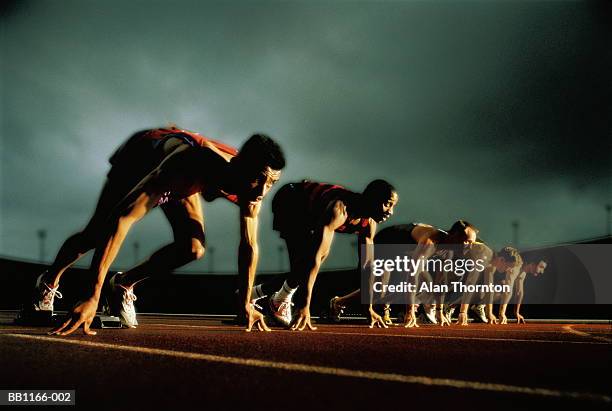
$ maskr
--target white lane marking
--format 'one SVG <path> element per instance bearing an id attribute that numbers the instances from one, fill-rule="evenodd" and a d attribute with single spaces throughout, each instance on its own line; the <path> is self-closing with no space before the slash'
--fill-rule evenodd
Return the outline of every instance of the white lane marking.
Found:
<path id="1" fill-rule="evenodd" d="M 36 331 L 37 329 L 38 328 L 30 327 L 26 327 L 12 328 L 8 328 L 0 327 L 0 332 L 9 331 L 18 331 L 22 332 L 27 331 Z"/>
<path id="2" fill-rule="evenodd" d="M 563 329 L 564 330 L 572 334 L 573 334 L 594 339 L 600 341 L 605 344 L 605 343 L 609 344 L 612 343 L 612 339 L 610 338 L 593 335 L 589 333 L 582 331 L 576 330 L 570 325 L 566 326 L 564 326 Z"/>
<path id="3" fill-rule="evenodd" d="M 444 378 L 437 378 L 390 373 L 357 370 L 296 363 L 291 363 L 256 359 L 177 351 L 156 348 L 142 347 L 77 340 L 46 336 L 21 334 L 0 334 L 1 336 L 90 347 L 124 351 L 217 363 L 268 369 L 278 369 L 287 371 L 316 374 L 410 384 L 482 391 L 488 391 L 549 397 L 582 399 L 610 403 L 612 399 L 607 395 L 585 392 L 566 391 L 554 389 L 511 385 Z"/>
<path id="4" fill-rule="evenodd" d="M 553 330 L 544 330 L 533 327 L 533 328 L 522 325 L 518 327 L 505 328 L 495 327 L 495 328 L 489 325 L 476 326 L 472 325 L 466 327 L 444 327 L 443 330 L 452 332 L 456 331 L 460 332 L 467 331 L 477 332 L 485 330 L 495 330 L 496 333 L 501 332 L 509 332 L 542 333 L 559 334 L 561 330 L 561 327 Z M 236 325 L 226 325 L 222 326 L 212 325 L 198 325 L 186 324 L 179 322 L 172 324 L 165 323 L 145 322 L 143 320 L 142 325 L 149 325 L 169 327 L 176 326 L 199 328 L 224 329 L 236 329 Z M 356 329 L 363 330 L 369 328 L 365 324 L 361 326 L 342 325 L 341 327 L 347 329 Z M 421 328 L 424 329 L 442 329 L 441 327 L 433 325 L 427 325 Z M 400 329 L 403 327 L 399 324 L 395 324 L 389 329 Z M 592 334 L 599 333 L 607 334 L 606 331 L 591 331 Z M 317 324 L 322 329 L 327 328 L 328 324 Z M 184 322 L 194 322 L 192 321 L 186 320 Z M 577 326 L 574 323 L 572 327 Z"/>
<path id="5" fill-rule="evenodd" d="M 174 327 L 197 328 L 201 328 L 213 330 L 241 331 L 245 331 L 245 328 L 233 326 L 214 326 L 200 325 L 178 324 L 174 324 L 152 323 L 142 323 L 140 328 L 144 328 L 144 326 L 149 326 L 170 327 Z"/>
<path id="6" fill-rule="evenodd" d="M 425 335 L 417 334 L 396 334 L 374 333 L 362 333 L 358 332 L 352 333 L 346 332 L 324 331 L 322 328 L 311 333 L 315 334 L 347 335 L 360 336 L 377 336 L 392 337 L 415 338 L 446 339 L 496 341 L 509 342 L 524 342 L 547 343 L 572 344 L 603 345 L 610 345 L 610 342 L 578 341 L 543 340 L 531 339 L 494 338 L 490 337 L 472 337 L 450 336 Z M 166 327 L 179 327 L 194 328 L 215 329 L 210 326 L 173 324 L 150 323 L 146 325 Z M 297 333 L 294 331 L 282 329 L 273 329 L 273 332 L 280 332 Z M 229 328 L 226 330 L 231 330 L 235 328 Z M 311 332 L 307 331 L 306 334 L 310 334 Z"/>
<path id="7" fill-rule="evenodd" d="M 341 335 L 377 336 L 403 337 L 406 338 L 421 338 L 440 339 L 463 340 L 499 341 L 502 342 L 519 342 L 542 343 L 573 344 L 605 345 L 610 345 L 610 343 L 603 342 L 583 341 L 570 341 L 550 340 L 528 339 L 499 338 L 485 337 L 472 337 L 450 336 L 407 334 L 385 334 L 381 333 L 365 334 L 351 333 L 328 331 L 319 331 L 321 330 L 313 332 L 315 333 Z M 292 332 L 288 330 L 280 330 L 283 331 Z"/>

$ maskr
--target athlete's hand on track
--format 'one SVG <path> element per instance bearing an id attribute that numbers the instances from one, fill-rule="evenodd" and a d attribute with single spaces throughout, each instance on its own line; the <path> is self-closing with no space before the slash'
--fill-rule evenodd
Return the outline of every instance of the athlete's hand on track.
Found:
<path id="1" fill-rule="evenodd" d="M 444 314 L 443 310 L 436 310 L 436 314 L 437 320 L 440 326 L 444 326 L 446 325 L 450 326 L 451 324 L 448 318 Z"/>
<path id="2" fill-rule="evenodd" d="M 305 307 L 299 310 L 299 314 L 293 325 L 292 325 L 290 329 L 300 331 L 305 330 L 307 326 L 309 330 L 314 330 L 318 329 L 311 324 L 310 309 Z"/>
<path id="3" fill-rule="evenodd" d="M 369 328 L 373 328 L 375 325 L 379 328 L 388 328 L 388 326 L 384 321 L 383 317 L 376 313 L 374 310 L 370 308 L 369 310 L 370 318 L 370 323 Z"/>
<path id="4" fill-rule="evenodd" d="M 418 328 L 419 326 L 417 323 L 416 314 L 413 308 L 406 313 L 404 323 L 404 327 L 406 328 L 410 328 L 414 327 Z"/>
<path id="5" fill-rule="evenodd" d="M 508 324 L 508 319 L 506 315 L 504 314 L 502 315 L 500 315 L 500 319 L 499 324 Z"/>
<path id="6" fill-rule="evenodd" d="M 521 315 L 517 313 L 516 315 L 517 319 L 517 324 L 526 324 L 525 318 Z"/>
<path id="7" fill-rule="evenodd" d="M 457 321 L 456 323 L 457 325 L 466 326 L 468 325 L 468 318 L 467 313 L 461 312 L 458 315 Z"/>
<path id="8" fill-rule="evenodd" d="M 272 331 L 265 323 L 263 314 L 256 310 L 252 303 L 248 310 L 247 315 L 247 325 L 246 332 L 251 332 L 254 326 L 260 331 Z"/>
<path id="9" fill-rule="evenodd" d="M 489 314 L 488 317 L 488 324 L 494 325 L 492 324 L 498 324 L 498 320 L 496 316 L 493 314 Z"/>
<path id="10" fill-rule="evenodd" d="M 96 314 L 99 300 L 94 297 L 79 303 L 75 306 L 69 316 L 71 317 L 60 326 L 48 333 L 62 336 L 71 334 L 82 325 L 84 334 L 91 335 L 96 335 L 96 332 L 89 329 Z"/>

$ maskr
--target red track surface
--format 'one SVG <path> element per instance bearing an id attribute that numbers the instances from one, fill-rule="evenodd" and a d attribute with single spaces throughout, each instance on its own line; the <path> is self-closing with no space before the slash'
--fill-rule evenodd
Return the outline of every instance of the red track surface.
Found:
<path id="1" fill-rule="evenodd" d="M 422 406 L 432 409 L 439 407 L 515 409 L 537 409 L 569 405 L 589 409 L 609 409 L 612 391 L 608 377 L 612 363 L 612 330 L 610 325 L 574 324 L 480 325 L 441 327 L 370 329 L 364 326 L 322 325 L 315 332 L 293 332 L 277 329 L 270 333 L 244 333 L 240 327 L 221 324 L 220 320 L 184 317 L 141 316 L 141 327 L 133 330 L 100 329 L 94 338 L 78 334 L 66 337 L 46 336 L 48 329 L 13 326 L 6 314 L 0 323 L 0 389 L 76 389 L 77 408 L 87 410 L 101 405 L 110 410 L 161 409 L 215 409 L 240 405 L 251 409 L 276 408 L 310 409 L 335 407 L 359 409 L 398 406 L 407 407 Z"/>

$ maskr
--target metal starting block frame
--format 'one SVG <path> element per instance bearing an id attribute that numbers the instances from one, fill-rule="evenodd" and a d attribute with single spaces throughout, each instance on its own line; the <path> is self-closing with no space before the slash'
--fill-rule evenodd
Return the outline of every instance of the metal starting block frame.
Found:
<path id="1" fill-rule="evenodd" d="M 59 314 L 48 311 L 33 311 L 21 312 L 15 320 L 15 324 L 25 326 L 48 327 L 55 327 L 60 325 L 65 318 L 64 314 Z M 123 328 L 119 317 L 102 314 L 97 314 L 92 323 L 91 327 L 100 329 L 109 328 Z"/>
<path id="2" fill-rule="evenodd" d="M 98 328 L 102 329 L 109 328 L 123 328 L 119 317 L 106 315 L 102 314 L 98 314 L 94 319 L 91 326 L 93 328 Z"/>

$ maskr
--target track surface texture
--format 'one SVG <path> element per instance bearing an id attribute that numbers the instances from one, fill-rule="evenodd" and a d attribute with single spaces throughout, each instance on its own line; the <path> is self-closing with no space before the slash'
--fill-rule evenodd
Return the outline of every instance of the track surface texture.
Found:
<path id="1" fill-rule="evenodd" d="M 609 377 L 612 363 L 612 329 L 610 324 L 566 324 L 544 323 L 497 325 L 475 324 L 446 327 L 430 326 L 408 329 L 396 325 L 386 329 L 370 329 L 363 325 L 318 325 L 318 331 L 294 332 L 276 328 L 271 332 L 244 332 L 242 327 L 226 324 L 220 318 L 142 315 L 138 329 L 102 329 L 93 338 L 79 333 L 67 337 L 47 336 L 49 328 L 16 326 L 12 322 L 12 313 L 0 314 L 0 389 L 76 389 L 76 409 L 136 410 L 141 409 L 213 409 L 242 406 L 252 409 L 288 408 L 295 409 L 375 409 L 392 406 L 436 408 L 442 406 L 460 409 L 490 407 L 497 409 L 543 409 L 549 407 L 592 409 L 610 409 L 612 393 Z"/>

